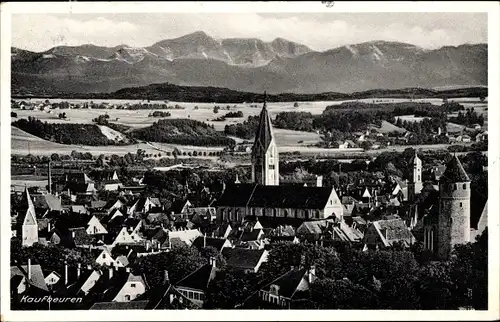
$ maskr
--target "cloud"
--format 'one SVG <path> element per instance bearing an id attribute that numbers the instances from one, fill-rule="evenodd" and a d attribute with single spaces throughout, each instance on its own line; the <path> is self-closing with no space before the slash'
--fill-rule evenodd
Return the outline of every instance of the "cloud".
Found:
<path id="1" fill-rule="evenodd" d="M 258 38 L 269 41 L 277 37 L 281 37 L 307 45 L 316 50 L 325 50 L 348 44 L 377 40 L 401 41 L 428 48 L 435 48 L 447 45 L 456 45 L 467 43 L 487 42 L 487 14 L 455 13 L 349 13 L 316 13 L 261 14 L 253 13 L 219 14 L 196 13 L 184 14 L 159 14 L 112 14 L 92 15 L 88 14 L 72 15 L 13 15 L 12 38 L 13 46 L 41 52 L 57 45 L 77 45 L 88 43 L 105 46 L 113 46 L 124 43 L 133 46 L 147 46 L 164 39 L 173 38 L 201 30 L 216 38 L 242 37 L 249 38 Z"/>

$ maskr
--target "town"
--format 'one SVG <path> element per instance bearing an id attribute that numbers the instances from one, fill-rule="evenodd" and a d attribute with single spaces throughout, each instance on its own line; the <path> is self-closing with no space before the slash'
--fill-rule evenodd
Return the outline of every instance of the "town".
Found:
<path id="1" fill-rule="evenodd" d="M 410 146 L 401 151 L 379 153 L 370 158 L 338 161 L 334 159 L 283 160 L 264 94 L 253 134 L 253 143 L 246 148 L 251 164 L 232 167 L 220 167 L 177 156 L 161 169 L 142 167 L 147 158 L 143 151 L 115 158 L 87 157 L 82 153 L 31 159 L 12 155 L 12 169 L 28 169 L 46 177 L 45 186 L 11 185 L 11 307 L 18 310 L 223 309 L 487 309 L 487 196 L 488 168 L 487 155 L 479 151 L 420 151 L 411 147 L 411 131 L 401 138 L 410 141 Z M 376 131 L 367 131 L 352 139 L 343 137 L 325 141 L 337 148 L 359 146 L 371 137 L 382 138 Z M 487 146 L 487 133 L 477 124 L 475 140 Z M 463 143 L 472 138 L 463 134 L 452 139 Z M 29 301 L 25 299 L 51 297 L 52 301 Z M 63 301 L 74 297 L 79 301 Z"/>

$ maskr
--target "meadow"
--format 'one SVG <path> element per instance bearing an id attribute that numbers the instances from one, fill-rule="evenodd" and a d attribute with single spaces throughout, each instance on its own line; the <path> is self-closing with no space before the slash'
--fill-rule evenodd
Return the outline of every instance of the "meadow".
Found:
<path id="1" fill-rule="evenodd" d="M 182 151 L 219 151 L 223 148 L 213 147 L 214 148 L 186 146 L 151 142 L 151 144 L 143 143 L 120 146 L 93 146 L 67 145 L 46 141 L 31 135 L 12 127 L 11 148 L 13 154 L 24 154 L 49 155 L 53 153 L 67 154 L 74 150 L 96 154 L 114 154 L 121 155 L 141 149 L 145 150 L 147 154 L 158 154 L 158 149 L 164 151 L 173 151 L 175 147 Z M 34 117 L 43 121 L 58 123 L 92 123 L 92 119 L 104 114 L 108 114 L 110 122 L 137 128 L 149 126 L 161 118 L 148 116 L 153 110 L 99 109 L 55 109 L 48 112 L 36 110 L 24 110 L 16 109 L 17 119 L 23 118 Z M 213 126 L 218 131 L 223 131 L 226 125 L 243 122 L 249 116 L 259 115 L 263 103 L 243 103 L 239 104 L 168 102 L 168 105 L 179 105 L 185 108 L 164 110 L 171 113 L 170 118 L 187 118 L 205 122 Z M 296 151 L 309 154 L 334 154 L 340 151 L 332 149 L 320 149 L 310 146 L 320 141 L 320 135 L 316 133 L 295 131 L 275 128 L 274 132 L 280 152 L 292 152 Z M 327 106 L 340 104 L 347 101 L 318 101 L 314 102 L 301 102 L 295 107 L 293 102 L 267 103 L 268 108 L 271 118 L 284 111 L 309 112 L 314 115 L 320 115 Z M 487 102 L 479 102 L 478 98 L 449 99 L 458 102 L 467 107 L 473 106 L 477 112 L 487 113 Z M 411 101 L 408 99 L 362 99 L 357 101 L 371 103 L 393 103 Z M 223 121 L 212 121 L 228 112 L 243 111 L 244 117 L 240 118 L 227 118 Z M 138 100 L 92 100 L 97 103 L 123 104 L 127 103 L 136 104 L 142 102 Z M 442 104 L 442 99 L 414 99 L 413 102 L 428 102 L 438 107 Z M 81 103 L 88 102 L 88 100 L 63 100 L 72 103 Z M 62 112 L 66 113 L 67 119 L 59 119 L 58 114 Z M 45 99 L 30 99 L 31 103 L 44 102 Z M 216 105 L 222 107 L 217 114 L 213 110 Z M 50 99 L 50 103 L 64 101 L 60 99 Z M 150 103 L 166 103 L 162 101 L 151 101 Z M 409 120 L 414 117 L 410 115 L 404 117 Z M 242 142 L 240 138 L 235 142 Z M 108 128 L 103 130 L 108 133 Z"/>

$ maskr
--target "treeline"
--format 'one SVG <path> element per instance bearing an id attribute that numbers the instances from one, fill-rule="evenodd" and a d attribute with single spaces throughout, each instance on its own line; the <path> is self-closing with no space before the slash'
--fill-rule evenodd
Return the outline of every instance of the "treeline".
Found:
<path id="1" fill-rule="evenodd" d="M 169 112 L 157 111 L 153 111 L 155 112 L 149 113 L 148 117 L 170 117 L 171 115 L 171 113 Z"/>
<path id="2" fill-rule="evenodd" d="M 458 111 L 458 115 L 455 117 L 449 117 L 449 121 L 470 127 L 476 124 L 483 126 L 485 120 L 483 115 L 478 113 L 474 111 L 474 108 L 467 108 L 465 113 L 459 112 Z"/>
<path id="3" fill-rule="evenodd" d="M 15 91 L 11 95 L 16 98 L 39 97 L 75 99 L 130 99 L 167 100 L 188 102 L 223 103 L 262 102 L 263 98 L 262 93 L 241 92 L 225 88 L 192 86 L 182 86 L 166 83 L 137 87 L 125 88 L 112 93 L 77 93 L 57 92 L 49 93 L 37 90 L 26 93 Z M 272 102 L 319 101 L 361 99 L 377 97 L 378 98 L 404 98 L 408 99 L 429 98 L 440 98 L 477 97 L 484 98 L 488 96 L 488 88 L 482 87 L 474 87 L 441 91 L 419 88 L 407 88 L 390 90 L 386 89 L 379 89 L 350 93 L 329 92 L 314 94 L 296 94 L 292 93 L 268 94 L 267 101 Z"/>
<path id="4" fill-rule="evenodd" d="M 63 124 L 43 122 L 33 117 L 28 117 L 28 119 L 21 119 L 12 123 L 12 125 L 24 131 L 46 140 L 63 144 L 87 145 L 91 146 L 108 145 L 114 145 L 121 144 L 107 138 L 95 124 L 77 124 L 73 123 Z"/>
<path id="5" fill-rule="evenodd" d="M 234 124 L 229 124 L 225 126 L 224 133 L 227 135 L 234 136 L 245 139 L 253 139 L 255 135 L 259 122 L 259 116 L 249 116 L 246 121 L 242 123 Z"/>
<path id="6" fill-rule="evenodd" d="M 315 130 L 315 126 L 314 121 L 315 117 L 309 112 L 280 112 L 276 117 L 274 124 L 277 128 L 291 129 L 291 130 L 312 132 Z"/>
<path id="7" fill-rule="evenodd" d="M 232 139 L 224 136 L 218 132 L 212 127 L 205 123 L 199 121 L 188 119 L 162 119 L 148 127 L 135 130 L 130 134 L 135 138 L 147 141 L 155 142 L 201 146 L 220 146 L 235 145 L 235 141 Z"/>

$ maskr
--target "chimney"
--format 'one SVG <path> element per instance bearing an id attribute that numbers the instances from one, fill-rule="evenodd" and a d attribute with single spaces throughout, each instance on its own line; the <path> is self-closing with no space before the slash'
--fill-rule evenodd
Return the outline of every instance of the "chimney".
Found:
<path id="1" fill-rule="evenodd" d="M 89 263 L 87 266 L 87 270 L 90 270 L 88 271 L 92 270 L 92 267 Z"/>
<path id="2" fill-rule="evenodd" d="M 68 275 L 68 265 L 66 260 L 65 263 L 65 285 L 68 285 L 69 276 Z"/>
<path id="3" fill-rule="evenodd" d="M 321 174 L 320 176 L 316 176 L 316 187 L 322 187 L 323 185 L 323 177 Z"/>
<path id="4" fill-rule="evenodd" d="M 48 164 L 48 191 L 50 195 L 52 192 L 52 188 L 51 171 L 51 161 L 49 161 Z"/>
<path id="5" fill-rule="evenodd" d="M 32 259 L 28 258 L 28 266 L 27 264 L 28 268 L 27 266 L 28 274 L 28 280 L 31 280 L 31 260 Z"/>
<path id="6" fill-rule="evenodd" d="M 147 241 L 146 246 L 146 251 L 149 251 L 149 247 L 150 245 Z"/>
<path id="7" fill-rule="evenodd" d="M 170 302 L 170 304 L 172 304 L 174 299 L 174 294 L 170 294 L 169 296 Z"/>
<path id="8" fill-rule="evenodd" d="M 113 275 L 114 267 L 112 266 L 110 266 L 108 272 L 109 270 L 109 279 L 112 279 Z"/>
<path id="9" fill-rule="evenodd" d="M 71 234 L 72 238 L 75 238 L 75 231 L 71 231 Z"/>
<path id="10" fill-rule="evenodd" d="M 309 283 L 313 283 L 315 278 L 315 272 L 316 274 L 315 267 L 313 264 L 308 271 L 308 281 Z"/>
<path id="11" fill-rule="evenodd" d="M 130 273 L 130 267 L 126 267 L 125 270 L 127 273 Z"/>
<path id="12" fill-rule="evenodd" d="M 212 267 L 216 267 L 216 258 L 212 257 L 210 259 L 210 263 Z"/>
<path id="13" fill-rule="evenodd" d="M 165 269 L 164 272 L 164 282 L 165 284 L 170 282 L 169 277 L 168 270 Z"/>
<path id="14" fill-rule="evenodd" d="M 205 249 L 206 245 L 206 232 L 203 237 L 203 246 Z"/>
<path id="15" fill-rule="evenodd" d="M 51 223 L 50 220 L 47 224 L 47 229 L 49 233 L 51 230 Z"/>
<path id="16" fill-rule="evenodd" d="M 77 278 L 79 278 L 81 273 L 81 263 L 78 263 L 77 266 Z"/>

